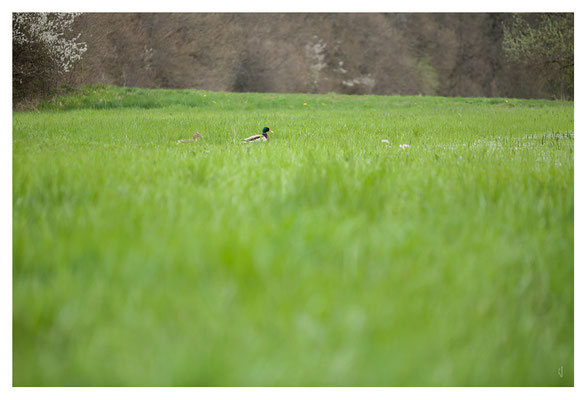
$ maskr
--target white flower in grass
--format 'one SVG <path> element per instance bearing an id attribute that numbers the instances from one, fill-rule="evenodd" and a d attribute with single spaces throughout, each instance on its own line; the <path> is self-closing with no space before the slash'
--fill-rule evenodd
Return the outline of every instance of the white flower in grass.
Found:
<path id="1" fill-rule="evenodd" d="M 389 140 L 387 139 L 382 139 L 381 141 L 382 143 L 386 143 L 389 144 Z"/>
<path id="2" fill-rule="evenodd" d="M 402 144 L 398 146 L 403 149 L 410 147 L 410 145 L 408 144 Z"/>

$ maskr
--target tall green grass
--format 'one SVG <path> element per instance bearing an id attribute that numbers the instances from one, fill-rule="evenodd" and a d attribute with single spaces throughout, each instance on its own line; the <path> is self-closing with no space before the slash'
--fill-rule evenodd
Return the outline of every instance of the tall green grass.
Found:
<path id="1" fill-rule="evenodd" d="M 13 383 L 17 386 L 125 385 L 282 386 L 573 386 L 573 103 L 508 99 L 282 94 L 242 94 L 181 90 L 148 90 L 108 87 L 88 87 L 40 106 L 39 111 L 13 113 Z M 265 125 L 275 132 L 265 144 L 243 144 L 240 139 L 260 132 Z M 176 144 L 197 130 L 205 138 L 194 144 Z"/>

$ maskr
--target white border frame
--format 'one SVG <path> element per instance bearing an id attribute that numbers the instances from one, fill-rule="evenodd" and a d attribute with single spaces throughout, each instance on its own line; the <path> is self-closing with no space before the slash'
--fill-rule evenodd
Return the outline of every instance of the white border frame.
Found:
<path id="1" fill-rule="evenodd" d="M 395 395 L 405 398 L 431 397 L 443 399 L 489 399 L 518 397 L 522 396 L 534 399 L 549 398 L 586 398 L 585 379 L 585 342 L 576 338 L 586 338 L 585 319 L 585 293 L 581 289 L 585 283 L 585 241 L 586 213 L 585 183 L 587 160 L 583 157 L 586 142 L 584 116 L 580 113 L 575 113 L 575 269 L 575 307 L 574 388 L 12 388 L 12 126 L 11 57 L 4 57 L 2 78 L 3 99 L 2 118 L 6 131 L 1 140 L 0 170 L 2 194 L 0 199 L 2 274 L 0 280 L 2 287 L 0 304 L 2 327 L 0 331 L 0 392 L 3 398 L 22 398 L 95 399 L 127 397 L 172 396 L 176 398 L 191 398 L 201 396 L 207 398 L 230 397 L 257 399 L 293 399 L 330 396 L 338 398 L 388 398 Z M 560 0 L 556 2 L 542 0 L 517 2 L 497 0 L 487 3 L 464 1 L 383 2 L 372 0 L 340 4 L 331 0 L 319 3 L 311 0 L 300 0 L 290 4 L 267 0 L 195 2 L 165 1 L 165 8 L 136 1 L 122 3 L 109 0 L 89 4 L 78 1 L 45 1 L 36 0 L 2 6 L 0 43 L 4 54 L 11 54 L 11 13 L 19 11 L 145 12 L 575 12 L 575 105 L 584 104 L 585 84 L 584 72 L 585 44 L 584 13 L 579 10 L 579 2 Z"/>

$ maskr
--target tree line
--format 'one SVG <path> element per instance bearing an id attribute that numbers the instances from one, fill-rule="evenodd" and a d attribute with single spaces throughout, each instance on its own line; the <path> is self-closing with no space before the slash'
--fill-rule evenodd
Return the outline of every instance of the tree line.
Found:
<path id="1" fill-rule="evenodd" d="M 132 14 L 110 13 L 72 15 L 68 14 L 18 14 L 13 14 L 13 98 L 15 102 L 58 92 L 63 85 L 71 87 L 88 83 L 155 88 L 193 88 L 210 90 L 264 92 L 289 92 L 400 95 L 414 94 L 452 96 L 541 98 L 572 99 L 574 95 L 574 14 L 497 14 L 493 13 L 457 14 L 372 14 L 368 13 L 304 14 L 207 13 L 203 14 L 137 13 Z"/>

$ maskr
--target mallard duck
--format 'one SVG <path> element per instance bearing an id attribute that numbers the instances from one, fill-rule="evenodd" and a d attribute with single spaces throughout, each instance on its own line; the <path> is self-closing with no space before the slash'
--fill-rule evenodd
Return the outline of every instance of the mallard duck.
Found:
<path id="1" fill-rule="evenodd" d="M 203 137 L 197 132 L 196 131 L 193 135 L 193 139 L 181 139 L 176 143 L 184 143 L 197 142 L 197 139 Z"/>
<path id="2" fill-rule="evenodd" d="M 251 136 L 242 140 L 246 142 L 264 142 L 268 140 L 268 132 L 275 133 L 267 127 L 264 127 L 261 134 L 257 135 Z"/>

